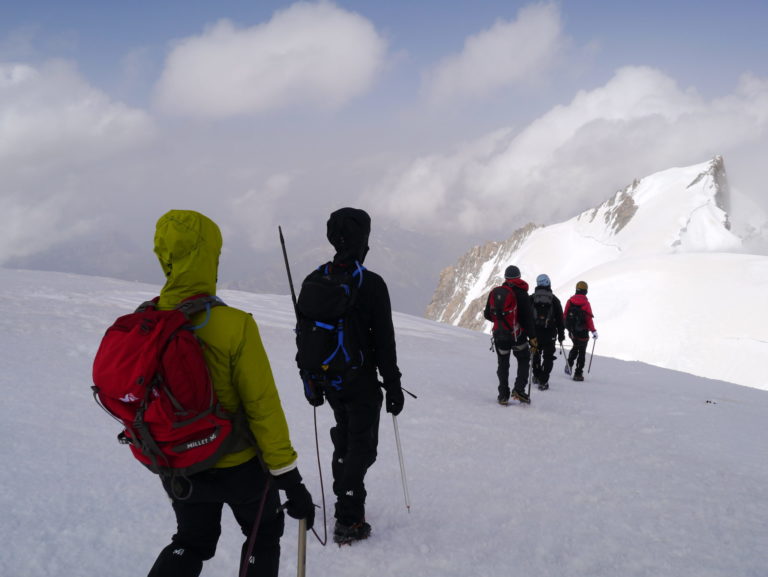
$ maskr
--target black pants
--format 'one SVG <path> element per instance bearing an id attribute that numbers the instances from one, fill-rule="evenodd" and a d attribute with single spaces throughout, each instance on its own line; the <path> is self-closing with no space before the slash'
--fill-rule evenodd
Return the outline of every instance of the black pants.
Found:
<path id="1" fill-rule="evenodd" d="M 241 560 L 247 549 L 247 540 L 258 514 L 266 482 L 270 475 L 262 469 L 259 459 L 255 458 L 237 467 L 207 470 L 190 477 L 192 492 L 188 499 L 183 500 L 173 499 L 168 481 L 162 482 L 171 499 L 177 522 L 177 531 L 170 544 L 161 551 L 147 577 L 196 577 L 200 575 L 204 561 L 213 558 L 221 531 L 221 513 L 225 503 L 230 507 L 246 538 L 241 553 Z M 280 541 L 284 528 L 284 516 L 280 508 L 279 494 L 274 483 L 270 483 L 256 539 L 249 562 L 248 577 L 274 577 L 278 575 L 280 552 Z"/>
<path id="2" fill-rule="evenodd" d="M 586 357 L 586 351 L 589 340 L 588 336 L 583 338 L 579 336 L 575 336 L 571 335 L 572 344 L 572 348 L 568 356 L 568 363 L 571 367 L 576 361 L 576 365 L 574 373 L 576 375 L 582 375 Z"/>
<path id="3" fill-rule="evenodd" d="M 527 344 L 523 344 L 521 350 L 512 349 L 512 353 L 516 359 L 517 363 L 517 370 L 514 385 L 514 389 L 520 391 L 525 391 L 529 375 L 530 357 L 530 350 Z M 510 358 L 512 355 L 508 352 L 505 354 L 500 353 L 497 348 L 497 374 L 499 381 L 498 391 L 501 396 L 510 396 L 509 382 Z"/>
<path id="4" fill-rule="evenodd" d="M 556 337 L 543 332 L 537 334 L 537 340 L 539 347 L 533 356 L 532 361 L 532 368 L 534 377 L 541 383 L 547 383 L 553 367 L 553 364 L 556 359 Z"/>
<path id="5" fill-rule="evenodd" d="M 333 490 L 336 496 L 335 517 L 341 524 L 350 525 L 362 521 L 365 516 L 365 502 L 367 494 L 364 482 L 366 473 L 376 460 L 377 452 L 380 415 L 383 397 L 376 375 L 364 375 L 345 385 L 342 390 L 326 391 L 326 396 L 333 411 L 336 425 L 329 431 L 334 448 L 332 460 Z"/>

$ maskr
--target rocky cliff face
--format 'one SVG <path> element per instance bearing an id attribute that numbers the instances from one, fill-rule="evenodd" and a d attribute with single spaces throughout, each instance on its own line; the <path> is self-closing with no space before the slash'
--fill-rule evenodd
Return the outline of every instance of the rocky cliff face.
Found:
<path id="1" fill-rule="evenodd" d="M 740 248 L 741 240 L 731 233 L 728 212 L 730 196 L 723 158 L 718 156 L 708 162 L 688 167 L 671 169 L 634 181 L 602 204 L 565 222 L 543 227 L 530 224 L 520 229 L 506 240 L 473 247 L 461 257 L 455 266 L 444 269 L 426 313 L 427 318 L 472 329 L 482 329 L 487 325 L 482 314 L 488 292 L 503 280 L 503 271 L 510 263 L 519 266 L 524 280 L 533 285 L 535 277 L 542 272 L 549 274 L 555 286 L 559 284 L 569 287 L 592 268 L 613 260 L 627 257 L 676 252 L 731 251 Z"/>
<path id="2" fill-rule="evenodd" d="M 441 273 L 439 283 L 425 316 L 431 319 L 473 329 L 481 329 L 485 321 L 482 314 L 485 304 L 482 295 L 467 301 L 467 295 L 478 290 L 488 292 L 494 285 L 488 285 L 484 268 L 490 263 L 500 263 L 504 254 L 521 246 L 537 226 L 529 224 L 514 233 L 510 238 L 503 242 L 491 242 L 471 249 L 459 259 L 457 265 L 445 268 Z"/>

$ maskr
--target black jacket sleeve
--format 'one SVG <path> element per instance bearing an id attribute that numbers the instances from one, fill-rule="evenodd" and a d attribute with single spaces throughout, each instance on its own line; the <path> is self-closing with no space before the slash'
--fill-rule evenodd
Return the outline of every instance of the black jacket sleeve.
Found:
<path id="1" fill-rule="evenodd" d="M 484 318 L 489 321 L 493 321 L 491 314 L 491 295 L 490 292 L 486 300 L 486 303 L 484 311 Z"/>
<path id="2" fill-rule="evenodd" d="M 362 322 L 362 328 L 366 336 L 368 355 L 384 382 L 385 389 L 391 386 L 400 386 L 401 373 L 397 364 L 396 343 L 392 315 L 391 303 L 387 286 L 382 277 L 366 269 L 358 298 Z"/>

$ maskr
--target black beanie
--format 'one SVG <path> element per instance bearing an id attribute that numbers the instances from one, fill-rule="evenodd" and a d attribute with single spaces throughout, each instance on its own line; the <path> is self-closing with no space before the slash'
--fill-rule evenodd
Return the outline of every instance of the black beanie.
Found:
<path id="1" fill-rule="evenodd" d="M 518 267 L 513 265 L 511 265 L 506 268 L 504 275 L 506 279 L 515 279 L 520 278 L 520 271 Z"/>
<path id="2" fill-rule="evenodd" d="M 346 207 L 334 211 L 327 222 L 327 238 L 337 252 L 336 260 L 357 260 L 362 262 L 368 250 L 368 242 L 371 226 L 370 216 L 364 210 Z"/>

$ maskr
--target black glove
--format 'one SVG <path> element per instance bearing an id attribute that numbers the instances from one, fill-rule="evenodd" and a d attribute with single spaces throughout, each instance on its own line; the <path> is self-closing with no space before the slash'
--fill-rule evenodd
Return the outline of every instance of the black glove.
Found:
<path id="1" fill-rule="evenodd" d="M 561 346 L 565 339 L 565 335 L 563 334 L 559 334 L 558 336 L 558 340 Z"/>
<path id="2" fill-rule="evenodd" d="M 303 381 L 305 397 L 311 406 L 316 407 L 323 405 L 324 401 L 323 389 L 319 384 L 310 377 L 307 373 L 300 371 L 300 375 Z"/>
<path id="3" fill-rule="evenodd" d="M 404 397 L 402 389 L 399 383 L 395 383 L 397 384 L 385 385 L 386 400 L 385 398 L 386 411 L 396 416 L 401 412 L 404 406 Z"/>
<path id="4" fill-rule="evenodd" d="M 284 505 L 285 510 L 290 517 L 297 519 L 306 519 L 306 529 L 309 530 L 313 527 L 315 515 L 315 507 L 310 494 L 302 482 L 302 478 L 297 468 L 273 478 L 279 490 L 284 491 L 288 500 Z"/>

